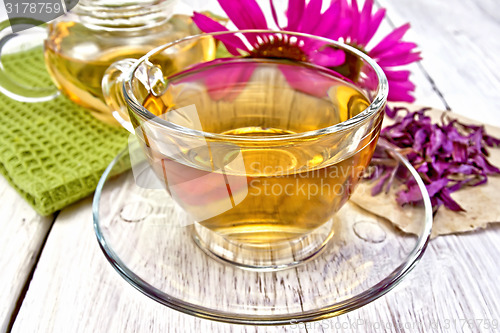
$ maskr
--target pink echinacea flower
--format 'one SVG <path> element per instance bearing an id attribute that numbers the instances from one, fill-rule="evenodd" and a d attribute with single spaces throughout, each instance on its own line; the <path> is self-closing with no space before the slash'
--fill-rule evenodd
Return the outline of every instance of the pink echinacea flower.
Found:
<path id="1" fill-rule="evenodd" d="M 385 15 L 385 9 L 380 9 L 373 13 L 373 0 L 366 0 L 360 10 L 356 0 L 351 0 L 351 4 L 349 7 L 349 16 L 351 20 L 351 26 L 347 33 L 343 36 L 346 43 L 364 52 L 377 62 L 384 71 L 387 77 L 389 84 L 389 90 L 388 101 L 395 101 L 414 102 L 415 98 L 410 94 L 415 90 L 415 86 L 410 80 L 410 70 L 401 69 L 401 67 L 421 59 L 420 52 L 415 51 L 417 44 L 410 42 L 405 42 L 401 40 L 410 27 L 409 23 L 403 25 L 394 30 L 377 43 L 374 47 L 368 49 L 367 44 L 371 41 L 378 29 Z M 347 0 L 338 0 L 345 3 Z"/>
<path id="2" fill-rule="evenodd" d="M 270 30 L 270 26 L 276 26 L 279 30 L 304 33 L 342 41 L 365 53 L 377 62 L 386 74 L 389 84 L 388 101 L 397 101 L 414 102 L 414 97 L 410 94 L 415 90 L 415 86 L 410 80 L 410 71 L 401 67 L 421 59 L 420 52 L 415 51 L 417 44 L 410 42 L 401 40 L 411 25 L 406 24 L 392 31 L 373 47 L 366 47 L 376 34 L 385 15 L 383 8 L 373 12 L 374 0 L 366 0 L 360 9 L 357 0 L 332 0 L 331 4 L 322 12 L 323 0 L 289 0 L 286 12 L 286 25 L 280 24 L 274 3 L 270 0 L 271 11 L 274 22 L 268 22 L 263 12 L 255 0 L 217 0 L 237 29 L 259 29 Z M 238 56 L 243 52 L 252 57 L 277 58 L 304 61 L 330 68 L 349 62 L 344 52 L 330 47 L 323 47 L 319 44 L 307 39 L 293 38 L 278 32 L 271 32 L 267 34 L 245 34 L 246 42 L 236 35 L 218 37 L 225 45 L 229 53 Z M 229 31 L 224 25 L 202 14 L 195 12 L 192 19 L 203 32 Z M 367 72 L 366 85 L 376 84 L 376 76 Z M 295 85 L 292 80 L 291 85 L 302 91 L 312 90 Z M 388 115 L 392 117 L 392 112 L 389 108 Z"/>

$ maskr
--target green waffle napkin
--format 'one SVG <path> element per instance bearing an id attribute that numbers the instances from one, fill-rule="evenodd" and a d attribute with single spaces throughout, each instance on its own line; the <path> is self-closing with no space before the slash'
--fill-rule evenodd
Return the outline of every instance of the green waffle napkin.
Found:
<path id="1" fill-rule="evenodd" d="M 120 150 L 126 147 L 128 135 L 124 129 L 105 124 L 91 116 L 88 111 L 62 96 L 50 101 L 41 103 L 24 103 L 15 101 L 0 93 L 0 172 L 9 182 L 33 207 L 40 215 L 48 215 L 92 193 L 95 189 L 100 176 L 110 162 Z M 41 47 L 15 54 L 2 56 L 2 63 L 8 74 L 27 85 L 43 87 L 52 84 L 45 67 Z"/>

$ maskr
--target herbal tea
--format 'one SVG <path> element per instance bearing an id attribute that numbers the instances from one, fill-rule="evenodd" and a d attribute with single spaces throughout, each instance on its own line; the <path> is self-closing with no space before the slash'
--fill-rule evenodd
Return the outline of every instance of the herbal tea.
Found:
<path id="1" fill-rule="evenodd" d="M 142 125 L 140 136 L 151 164 L 174 199 L 201 225 L 236 243 L 269 244 L 296 239 L 323 225 L 348 199 L 370 159 L 375 147 L 382 116 L 377 118 L 366 134 L 356 131 L 341 131 L 337 134 L 324 134 L 281 141 L 277 138 L 322 129 L 343 122 L 365 110 L 370 104 L 367 98 L 356 88 L 329 72 L 310 65 L 274 60 L 238 59 L 195 68 L 170 78 L 166 90 L 157 96 L 149 94 L 143 102 L 143 106 L 158 117 L 185 127 L 224 135 L 224 140 L 207 137 L 204 142 L 175 138 L 155 132 L 154 126 Z M 244 141 L 257 136 L 261 141 Z"/>

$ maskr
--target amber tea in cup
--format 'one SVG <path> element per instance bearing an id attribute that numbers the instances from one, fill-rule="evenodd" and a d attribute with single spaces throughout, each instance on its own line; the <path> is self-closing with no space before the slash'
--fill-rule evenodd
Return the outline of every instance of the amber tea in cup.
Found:
<path id="1" fill-rule="evenodd" d="M 332 217 L 349 198 L 371 158 L 380 130 L 387 91 L 385 78 L 379 67 L 366 56 L 347 46 L 321 38 L 300 34 L 279 32 L 281 38 L 288 36 L 296 37 L 297 45 L 313 44 L 317 53 L 329 47 L 345 51 L 345 61 L 334 67 L 323 66 L 313 61 L 256 56 L 251 50 L 219 58 L 214 54 L 213 59 L 188 65 L 180 71 L 170 72 L 155 60 L 171 47 L 177 47 L 194 39 L 211 39 L 221 47 L 229 35 L 243 39 L 260 32 L 229 32 L 197 36 L 154 50 L 133 67 L 124 80 L 123 90 L 132 125 L 151 166 L 171 196 L 191 217 L 193 238 L 209 255 L 244 268 L 257 269 L 280 269 L 303 262 L 321 251 L 333 236 Z"/>
<path id="2" fill-rule="evenodd" d="M 265 244 L 295 239 L 313 230 L 326 222 L 348 197 L 368 162 L 375 146 L 377 132 L 361 141 L 362 149 L 341 161 L 331 155 L 336 149 L 327 146 L 287 148 L 269 147 L 257 150 L 253 147 L 242 147 L 239 151 L 244 167 L 236 170 L 226 167 L 234 151 L 225 145 L 196 147 L 185 154 L 190 157 L 182 162 L 163 155 L 153 148 L 149 157 L 151 163 L 161 165 L 158 174 L 166 183 L 173 178 L 177 200 L 202 225 L 217 232 L 232 241 Z M 229 62 L 206 69 L 195 71 L 170 80 L 169 88 L 160 96 L 149 95 L 143 102 L 143 106 L 155 115 L 169 119 L 168 111 L 192 104 L 198 105 L 197 110 L 201 125 L 205 131 L 226 135 L 230 145 L 231 136 L 268 138 L 317 130 L 337 124 L 359 114 L 370 104 L 365 96 L 352 85 L 304 65 L 244 59 Z M 294 90 L 287 81 L 282 71 L 288 71 L 294 75 L 305 75 L 322 82 L 325 86 L 318 88 L 317 96 Z M 248 81 L 235 82 L 231 87 L 224 87 L 224 73 L 245 71 L 250 62 L 255 68 Z M 244 188 L 227 191 L 226 182 L 211 182 L 223 174 Z M 218 206 L 226 204 L 226 199 L 236 203 L 232 208 L 206 219 L 207 212 L 224 211 Z M 206 77 L 219 77 L 219 81 L 207 87 L 204 81 Z M 230 96 L 216 98 L 216 94 L 223 94 L 225 89 L 230 89 Z M 247 192 L 243 200 L 237 199 L 240 190 Z M 230 109 L 231 117 L 224 116 Z"/>

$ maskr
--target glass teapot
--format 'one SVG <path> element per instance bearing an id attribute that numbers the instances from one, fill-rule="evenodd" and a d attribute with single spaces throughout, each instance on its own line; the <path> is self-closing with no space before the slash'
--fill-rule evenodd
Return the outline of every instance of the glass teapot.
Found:
<path id="1" fill-rule="evenodd" d="M 30 23 L 34 26 L 18 35 L 32 35 L 32 39 L 40 39 L 40 33 L 44 34 L 44 53 L 46 67 L 56 86 L 43 89 L 37 89 L 21 86 L 2 72 L 3 65 L 0 69 L 0 88 L 5 94 L 14 99 L 25 102 L 40 102 L 54 98 L 61 92 L 75 102 L 91 110 L 92 114 L 99 119 L 109 123 L 116 123 L 104 99 L 101 87 L 101 83 L 106 70 L 112 63 L 125 58 L 139 58 L 148 51 L 158 46 L 199 32 L 188 14 L 176 14 L 182 6 L 177 0 L 81 0 L 72 10 L 51 22 L 46 27 L 36 26 L 36 22 Z M 10 40 L 19 36 L 16 34 L 4 35 L 0 42 L 0 53 L 4 45 Z M 29 19 L 17 19 L 18 24 L 25 24 Z M 16 18 L 10 22 L 16 24 Z M 5 31 L 9 24 L 4 24 Z"/>

